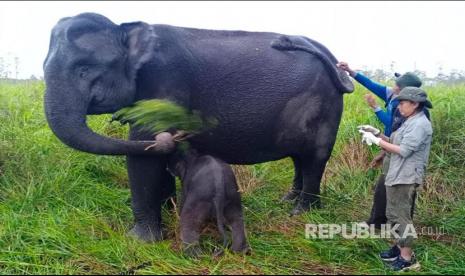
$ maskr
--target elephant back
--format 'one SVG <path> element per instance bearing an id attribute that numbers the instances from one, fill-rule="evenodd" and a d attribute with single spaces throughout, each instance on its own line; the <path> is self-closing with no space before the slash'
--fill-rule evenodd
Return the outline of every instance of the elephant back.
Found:
<path id="1" fill-rule="evenodd" d="M 343 93 L 350 93 L 354 91 L 354 86 L 347 74 L 342 70 L 336 67 L 337 62 L 338 62 L 334 55 L 322 44 L 314 40 L 301 36 L 293 36 L 283 35 L 271 42 L 271 47 L 278 50 L 285 51 L 303 51 L 312 54 L 321 60 L 329 74 L 331 79 L 339 91 Z"/>

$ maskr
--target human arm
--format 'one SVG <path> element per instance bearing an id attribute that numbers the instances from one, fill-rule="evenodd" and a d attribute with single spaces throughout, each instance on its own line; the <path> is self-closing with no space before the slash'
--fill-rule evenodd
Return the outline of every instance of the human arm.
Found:
<path id="1" fill-rule="evenodd" d="M 373 110 L 378 118 L 383 124 L 385 127 L 385 128 L 391 124 L 391 119 L 387 112 L 383 111 L 383 109 L 379 106 L 374 97 L 372 94 L 366 94 L 364 97 L 367 103 Z"/>
<path id="2" fill-rule="evenodd" d="M 385 128 L 391 125 L 392 125 L 392 120 L 388 113 L 380 108 L 380 107 L 376 108 L 375 107 L 374 111 L 377 117 L 385 127 Z"/>
<path id="3" fill-rule="evenodd" d="M 361 84 L 380 98 L 385 102 L 389 101 L 388 100 L 388 88 L 384 85 L 375 82 L 371 80 L 367 77 L 360 73 L 354 73 L 356 74 L 352 77 L 356 80 Z"/>
<path id="4" fill-rule="evenodd" d="M 401 147 L 398 145 L 393 144 L 388 142 L 384 140 L 381 140 L 379 144 L 379 146 L 385 150 L 386 151 L 391 153 L 400 154 L 401 150 Z"/>

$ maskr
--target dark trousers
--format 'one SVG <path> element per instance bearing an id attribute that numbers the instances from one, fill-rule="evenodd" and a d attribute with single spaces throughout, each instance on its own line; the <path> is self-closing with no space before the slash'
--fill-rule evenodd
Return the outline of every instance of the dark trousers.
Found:
<path id="1" fill-rule="evenodd" d="M 387 201 L 386 196 L 385 175 L 381 174 L 377 181 L 375 188 L 373 199 L 373 203 L 371 211 L 370 217 L 367 221 L 367 224 L 374 224 L 376 228 L 380 229 L 382 224 L 386 224 L 388 220 L 386 216 L 386 209 Z M 413 197 L 413 202 L 411 210 L 411 217 L 413 220 L 414 211 L 416 196 L 416 191 Z"/>

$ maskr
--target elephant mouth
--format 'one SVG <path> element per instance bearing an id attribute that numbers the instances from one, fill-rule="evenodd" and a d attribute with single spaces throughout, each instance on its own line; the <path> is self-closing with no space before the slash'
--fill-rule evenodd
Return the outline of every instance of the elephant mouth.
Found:
<path id="1" fill-rule="evenodd" d="M 98 105 L 92 104 L 94 105 L 90 105 L 87 109 L 87 115 L 99 115 L 113 113 L 120 109 L 121 108 L 114 108 L 114 106 L 106 105 Z"/>
<path id="2" fill-rule="evenodd" d="M 115 112 L 125 107 L 130 105 L 132 103 L 122 104 L 114 104 L 108 103 L 103 99 L 101 99 L 97 97 L 93 97 L 88 105 L 86 113 L 88 114 L 86 115 L 93 115 L 110 114 Z"/>

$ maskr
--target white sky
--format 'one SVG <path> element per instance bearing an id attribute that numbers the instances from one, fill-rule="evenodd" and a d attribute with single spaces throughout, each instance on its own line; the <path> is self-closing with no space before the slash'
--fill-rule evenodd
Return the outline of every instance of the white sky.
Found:
<path id="1" fill-rule="evenodd" d="M 0 2 L 0 57 L 20 57 L 19 78 L 26 78 L 32 75 L 43 76 L 42 63 L 47 53 L 51 29 L 60 18 L 86 12 L 95 12 L 105 15 L 116 24 L 140 20 L 152 24 L 167 24 L 179 26 L 213 29 L 259 31 L 267 31 L 308 36 L 326 45 L 338 59 L 346 61 L 355 69 L 374 69 L 379 68 L 390 70 L 391 61 L 395 62 L 394 70 L 401 73 L 416 69 L 425 71 L 431 76 L 436 75 L 440 66 L 446 74 L 452 69 L 465 70 L 465 2 L 305 2 L 150 2 L 116 2 L 106 1 L 100 2 L 84 1 L 82 2 Z"/>

